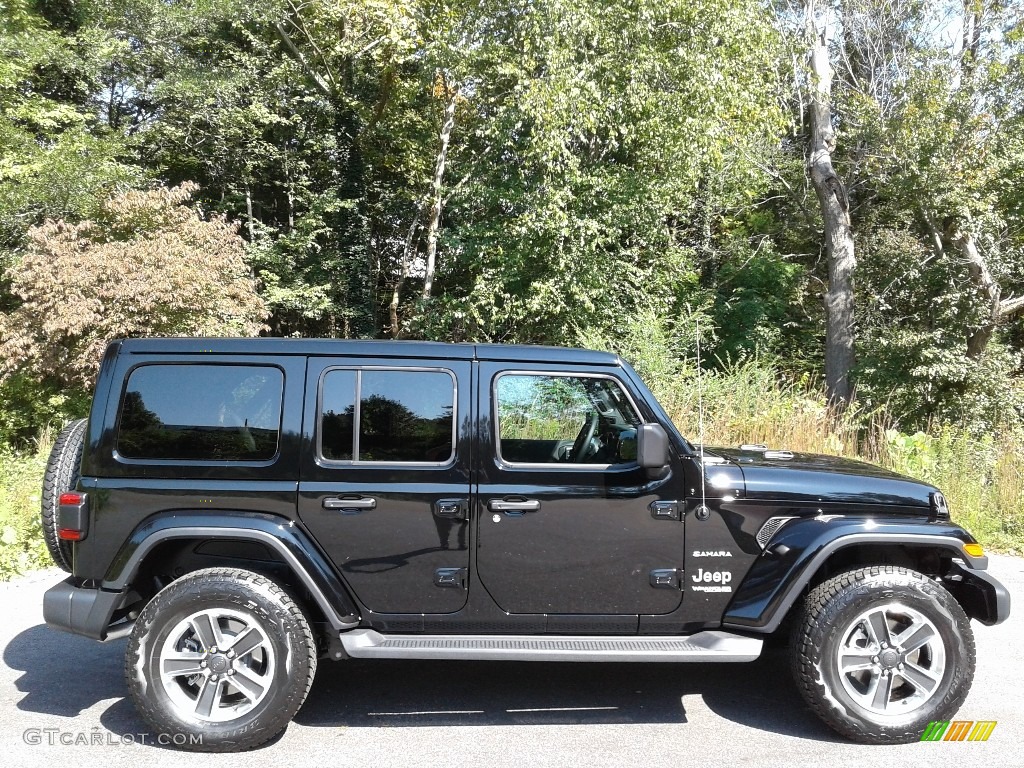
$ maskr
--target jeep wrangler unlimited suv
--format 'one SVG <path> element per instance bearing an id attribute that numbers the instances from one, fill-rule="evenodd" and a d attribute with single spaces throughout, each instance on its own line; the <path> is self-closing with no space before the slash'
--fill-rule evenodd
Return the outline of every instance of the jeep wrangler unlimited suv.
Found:
<path id="1" fill-rule="evenodd" d="M 252 748 L 280 734 L 305 700 L 319 659 L 367 658 L 683 662 L 754 660 L 768 635 L 788 630 L 796 684 L 811 708 L 842 735 L 868 743 L 917 740 L 929 721 L 949 719 L 967 697 L 976 661 L 970 618 L 991 626 L 1007 618 L 1010 597 L 987 572 L 982 548 L 953 522 L 938 489 L 863 463 L 746 445 L 736 449 L 703 448 L 685 440 L 634 371 L 615 355 L 593 351 L 519 346 L 277 339 L 137 339 L 111 343 L 103 359 L 89 419 L 69 425 L 57 440 L 45 479 L 42 517 L 51 553 L 73 576 L 47 591 L 43 609 L 48 625 L 103 641 L 128 636 L 125 673 L 131 696 L 147 722 L 161 733 L 186 734 L 190 748 L 222 751 Z"/>

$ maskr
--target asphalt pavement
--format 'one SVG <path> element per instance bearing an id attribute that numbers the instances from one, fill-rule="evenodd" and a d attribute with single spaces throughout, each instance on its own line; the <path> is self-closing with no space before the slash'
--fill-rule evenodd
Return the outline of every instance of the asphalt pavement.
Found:
<path id="1" fill-rule="evenodd" d="M 975 626 L 979 664 L 971 693 L 957 718 L 998 722 L 988 742 L 940 742 L 878 747 L 851 744 L 836 736 L 806 708 L 791 681 L 785 652 L 776 648 L 748 664 L 567 664 L 500 662 L 322 661 L 310 697 L 285 733 L 271 744 L 242 756 L 183 753 L 161 743 L 134 712 L 122 675 L 125 640 L 103 644 L 51 630 L 41 622 L 43 591 L 63 576 L 53 569 L 0 585 L 0 766 L 191 766 L 311 766 L 529 768 L 535 766 L 641 768 L 665 766 L 841 766 L 903 768 L 969 761 L 972 766 L 1024 766 L 1024 558 L 992 556 L 991 570 L 1008 588 L 1016 603 L 1010 619 L 998 627 Z"/>

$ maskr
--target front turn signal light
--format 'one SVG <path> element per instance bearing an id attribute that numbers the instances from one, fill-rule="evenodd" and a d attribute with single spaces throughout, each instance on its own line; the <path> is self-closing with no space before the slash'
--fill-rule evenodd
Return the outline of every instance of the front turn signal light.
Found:
<path id="1" fill-rule="evenodd" d="M 982 545 L 975 543 L 969 543 L 964 545 L 964 551 L 973 557 L 980 557 L 984 556 L 984 551 Z"/>

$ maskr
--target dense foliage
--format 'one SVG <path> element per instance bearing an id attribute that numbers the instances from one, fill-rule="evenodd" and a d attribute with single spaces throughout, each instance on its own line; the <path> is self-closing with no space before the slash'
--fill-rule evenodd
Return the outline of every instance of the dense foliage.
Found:
<path id="1" fill-rule="evenodd" d="M 947 422 L 978 436 L 1020 425 L 1024 242 L 1024 10 L 1019 3 L 930 0 L 660 0 L 453 0 L 270 0 L 5 0 L 0 9 L 0 441 L 22 446 L 42 427 L 79 410 L 102 343 L 113 335 L 255 333 L 587 344 L 618 348 L 653 376 L 678 376 L 692 365 L 699 328 L 706 370 L 755 359 L 785 380 L 820 380 L 825 369 L 827 298 L 835 294 L 829 219 L 838 209 L 852 232 L 852 309 L 854 414 L 885 412 L 890 425 L 909 434 Z M 812 186 L 813 151 L 826 152 L 835 176 Z"/>

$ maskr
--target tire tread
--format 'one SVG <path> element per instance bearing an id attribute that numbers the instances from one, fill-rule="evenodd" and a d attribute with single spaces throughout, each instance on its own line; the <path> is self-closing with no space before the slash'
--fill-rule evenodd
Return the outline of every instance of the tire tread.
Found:
<path id="1" fill-rule="evenodd" d="M 72 552 L 70 543 L 59 538 L 57 528 L 60 496 L 73 488 L 77 484 L 84 447 L 84 438 L 87 420 L 81 419 L 70 423 L 63 428 L 54 443 L 48 459 L 44 476 L 41 497 L 41 521 L 44 538 L 47 548 L 56 565 L 67 572 L 72 572 Z"/>
<path id="2" fill-rule="evenodd" d="M 830 696 L 823 695 L 817 682 L 817 671 L 813 657 L 817 646 L 816 631 L 831 624 L 835 613 L 841 605 L 837 602 L 844 593 L 863 585 L 870 579 L 881 580 L 891 586 L 931 586 L 946 590 L 923 574 L 905 567 L 892 565 L 874 565 L 849 570 L 826 580 L 812 589 L 806 597 L 799 620 L 794 623 L 790 645 L 793 676 L 801 696 L 819 718 L 845 737 L 862 743 L 883 744 L 907 743 L 920 740 L 923 729 L 918 723 L 895 727 L 871 726 L 849 717 Z M 954 598 L 947 591 L 948 601 L 942 606 L 952 612 L 958 626 L 966 667 L 954 669 L 954 677 L 943 700 L 934 707 L 934 719 L 946 719 L 957 711 L 966 698 L 972 681 L 976 654 L 974 638 L 966 615 Z"/>
<path id="3" fill-rule="evenodd" d="M 307 658 L 305 679 L 302 685 L 293 687 L 288 697 L 278 702 L 259 729 L 241 734 L 236 738 L 225 738 L 208 741 L 205 732 L 202 744 L 184 743 L 177 748 L 207 752 L 234 752 L 254 749 L 272 740 L 282 733 L 304 702 L 311 688 L 316 673 L 318 656 L 311 624 L 302 608 L 289 592 L 276 582 L 261 574 L 240 568 L 214 567 L 191 572 L 168 585 L 149 602 L 138 619 L 126 652 L 125 661 L 125 678 L 136 707 L 148 724 L 161 733 L 181 732 L 180 725 L 168 721 L 156 705 L 156 697 L 147 694 L 141 687 L 137 672 L 141 662 L 139 649 L 147 644 L 154 623 L 163 611 L 185 591 L 191 598 L 200 597 L 212 582 L 220 581 L 246 585 L 257 591 L 261 591 L 294 622 L 301 634 L 300 644 L 306 649 Z M 147 643 L 139 643 L 145 635 Z"/>

